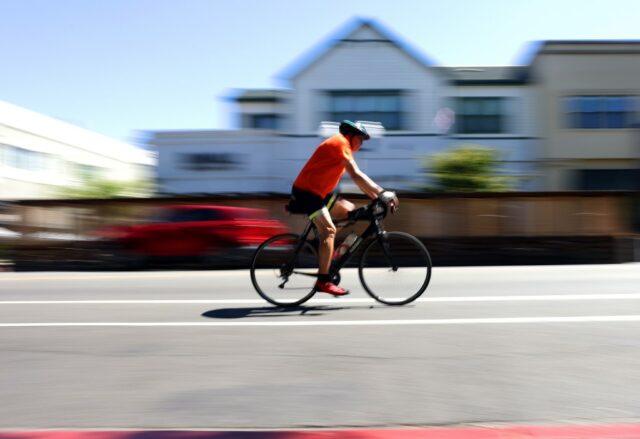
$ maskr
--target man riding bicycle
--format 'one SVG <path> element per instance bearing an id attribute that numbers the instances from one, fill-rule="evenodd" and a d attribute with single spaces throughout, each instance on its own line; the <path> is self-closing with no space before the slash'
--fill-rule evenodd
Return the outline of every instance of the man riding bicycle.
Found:
<path id="1" fill-rule="evenodd" d="M 332 219 L 341 220 L 349 218 L 355 211 L 355 205 L 347 200 L 337 196 L 335 189 L 346 170 L 358 188 L 371 199 L 376 198 L 385 190 L 360 170 L 352 156 L 359 150 L 363 142 L 371 138 L 362 123 L 345 120 L 339 125 L 339 133 L 325 140 L 318 146 L 293 183 L 289 205 L 289 210 L 294 213 L 306 213 L 315 225 L 320 236 L 318 279 L 315 286 L 316 290 L 338 296 L 347 295 L 348 291 L 332 283 L 329 272 L 337 229 Z M 394 197 L 390 204 L 393 210 L 399 205 L 398 200 Z"/>

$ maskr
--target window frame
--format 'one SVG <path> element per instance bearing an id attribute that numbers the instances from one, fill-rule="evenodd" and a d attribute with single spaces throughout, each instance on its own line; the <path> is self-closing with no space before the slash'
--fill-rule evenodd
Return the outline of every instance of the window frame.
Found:
<path id="1" fill-rule="evenodd" d="M 457 96 L 455 100 L 456 114 L 456 118 L 454 126 L 455 133 L 461 135 L 502 135 L 509 134 L 507 103 L 510 98 L 509 96 Z M 479 111 L 469 112 L 468 107 L 472 104 L 483 106 L 492 105 L 496 106 L 496 110 L 490 111 L 481 107 Z"/>
<path id="2" fill-rule="evenodd" d="M 407 129 L 406 102 L 407 91 L 399 89 L 346 89 L 342 90 L 326 90 L 327 105 L 325 110 L 328 120 L 339 121 L 346 119 L 380 122 L 387 131 L 402 131 Z"/>
<path id="3" fill-rule="evenodd" d="M 562 97 L 562 109 L 565 122 L 565 128 L 579 130 L 616 130 L 633 128 L 635 124 L 639 122 L 638 118 L 639 96 L 632 94 L 625 94 L 578 94 L 566 95 Z M 620 100 L 622 105 L 611 106 L 616 100 Z"/>

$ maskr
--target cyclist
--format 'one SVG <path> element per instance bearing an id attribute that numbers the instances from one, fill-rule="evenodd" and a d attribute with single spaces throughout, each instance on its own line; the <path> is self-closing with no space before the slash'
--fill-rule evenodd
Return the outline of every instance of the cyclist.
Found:
<path id="1" fill-rule="evenodd" d="M 339 124 L 339 133 L 327 139 L 320 144 L 300 172 L 293 184 L 288 210 L 293 213 L 306 213 L 316 226 L 320 237 L 318 280 L 315 286 L 316 290 L 336 296 L 347 295 L 348 291 L 332 283 L 329 272 L 337 229 L 332 219 L 343 220 L 356 213 L 354 204 L 345 199 L 338 197 L 335 191 L 340 179 L 346 170 L 362 192 L 374 199 L 385 190 L 360 170 L 352 156 L 359 150 L 363 142 L 371 138 L 362 123 L 345 120 Z M 396 197 L 390 203 L 392 210 L 399 205 Z"/>

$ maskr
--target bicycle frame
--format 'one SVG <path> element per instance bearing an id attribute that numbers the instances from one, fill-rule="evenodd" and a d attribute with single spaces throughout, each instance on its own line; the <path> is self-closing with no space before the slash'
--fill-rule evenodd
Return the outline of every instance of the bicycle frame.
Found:
<path id="1" fill-rule="evenodd" d="M 330 274 L 335 274 L 339 272 L 341 268 L 345 266 L 357 252 L 358 247 L 364 242 L 373 237 L 382 240 L 385 231 L 381 221 L 381 218 L 376 215 L 373 215 L 367 228 L 360 234 L 357 237 L 353 244 L 349 247 L 347 251 L 337 259 L 331 262 Z M 387 246 L 385 242 L 381 241 L 382 246 L 385 250 L 385 254 L 387 258 L 389 257 L 386 250 Z M 345 226 L 351 225 L 351 222 L 346 222 Z"/>
<path id="2" fill-rule="evenodd" d="M 382 239 L 385 233 L 382 221 L 386 215 L 388 210 L 386 205 L 377 200 L 375 200 L 367 206 L 366 212 L 369 217 L 360 219 L 339 221 L 335 226 L 344 227 L 354 224 L 359 221 L 370 221 L 369 225 L 356 239 L 346 252 L 337 259 L 332 261 L 329 274 L 333 277 L 337 275 L 341 269 L 348 263 L 355 254 L 360 245 L 372 237 L 374 237 L 380 241 L 385 256 L 392 267 L 392 271 L 397 271 L 398 267 L 389 255 L 388 246 L 387 242 Z M 284 278 L 283 286 L 287 281 L 290 274 L 294 271 L 292 267 L 295 259 L 305 243 L 307 242 L 311 231 L 315 231 L 317 241 L 317 230 L 315 224 L 310 220 L 307 224 L 303 232 L 300 236 L 295 249 L 293 259 L 282 267 L 282 274 Z M 298 273 L 301 274 L 317 277 L 317 274 L 305 273 Z"/>

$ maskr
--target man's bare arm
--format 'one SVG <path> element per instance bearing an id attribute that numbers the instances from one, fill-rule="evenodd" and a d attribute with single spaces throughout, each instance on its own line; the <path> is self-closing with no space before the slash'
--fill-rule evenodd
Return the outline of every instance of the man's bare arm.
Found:
<path id="1" fill-rule="evenodd" d="M 349 160 L 345 165 L 345 169 L 349 174 L 354 182 L 359 188 L 365 194 L 372 199 L 375 199 L 379 193 L 383 191 L 383 188 L 378 185 L 370 178 L 366 174 L 361 171 L 354 160 Z"/>

